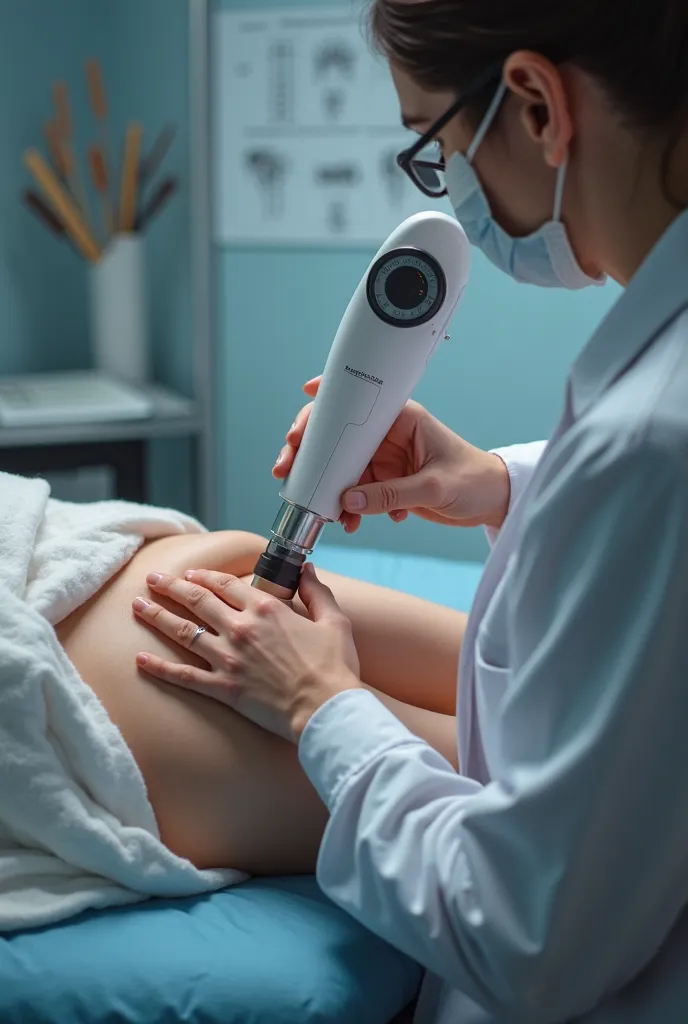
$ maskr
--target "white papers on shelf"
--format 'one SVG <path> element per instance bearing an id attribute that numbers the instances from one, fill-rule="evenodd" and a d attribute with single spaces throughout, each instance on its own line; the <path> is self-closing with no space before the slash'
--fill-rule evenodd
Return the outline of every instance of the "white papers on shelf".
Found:
<path id="1" fill-rule="evenodd" d="M 79 371 L 63 373 L 0 377 L 0 427 L 26 427 L 144 419 L 153 415 L 153 403 L 150 397 L 136 388 L 96 371 Z"/>

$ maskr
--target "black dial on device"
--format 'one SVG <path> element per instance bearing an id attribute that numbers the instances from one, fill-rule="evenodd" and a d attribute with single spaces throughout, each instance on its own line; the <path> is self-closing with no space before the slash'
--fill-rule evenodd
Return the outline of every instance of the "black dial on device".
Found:
<path id="1" fill-rule="evenodd" d="M 367 284 L 367 295 L 369 303 L 376 315 L 385 322 L 400 327 L 413 327 L 421 325 L 432 319 L 443 304 L 446 293 L 446 280 L 442 269 L 436 260 L 424 251 L 411 247 L 404 247 L 387 252 L 377 260 L 369 274 Z"/>

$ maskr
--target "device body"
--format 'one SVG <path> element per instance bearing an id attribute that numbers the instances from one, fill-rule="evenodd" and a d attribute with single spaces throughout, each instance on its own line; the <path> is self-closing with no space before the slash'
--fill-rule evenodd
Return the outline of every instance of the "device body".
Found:
<path id="1" fill-rule="evenodd" d="M 455 219 L 437 211 L 412 215 L 393 232 L 376 255 L 350 301 L 332 345 L 311 415 L 289 476 L 280 492 L 283 502 L 272 529 L 273 539 L 255 569 L 254 585 L 289 600 L 296 591 L 302 565 L 312 551 L 325 524 L 340 518 L 342 493 L 356 483 L 421 378 L 428 360 L 445 335 L 469 276 L 470 246 L 463 230 Z"/>

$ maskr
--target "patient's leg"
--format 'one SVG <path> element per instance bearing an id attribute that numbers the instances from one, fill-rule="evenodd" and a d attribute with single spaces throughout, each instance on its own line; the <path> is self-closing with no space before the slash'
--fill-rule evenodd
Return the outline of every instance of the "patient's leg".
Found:
<path id="1" fill-rule="evenodd" d="M 341 608 L 352 623 L 354 637 L 361 664 L 362 676 L 368 684 L 405 703 L 452 716 L 456 713 L 457 682 L 459 655 L 467 618 L 465 614 L 406 594 L 320 570 L 318 575 L 332 590 Z M 305 611 L 298 599 L 295 606 L 304 615 Z"/>
<path id="2" fill-rule="evenodd" d="M 354 638 L 361 665 L 361 679 L 410 729 L 440 751 L 454 766 L 458 767 L 455 718 L 459 656 L 467 615 L 399 592 L 320 570 L 318 575 L 332 590 L 340 606 L 352 623 Z M 225 571 L 243 575 L 243 563 L 234 554 L 222 567 Z M 263 551 L 265 540 L 255 537 L 251 568 L 255 565 L 254 553 Z M 307 614 L 298 598 L 294 605 L 299 614 Z M 225 535 L 229 544 L 236 544 L 236 534 Z M 242 535 L 242 543 L 247 543 L 248 535 Z"/>
<path id="3" fill-rule="evenodd" d="M 342 610 L 352 623 L 354 637 L 361 664 L 362 677 L 371 686 L 403 702 L 449 715 L 455 715 L 456 707 L 458 660 L 467 618 L 465 614 L 406 594 L 320 570 L 317 574 L 332 590 Z M 250 534 L 218 533 L 225 548 L 223 570 L 245 576 L 248 581 L 258 555 L 264 549 L 265 540 Z M 298 598 L 294 605 L 301 614 L 306 614 Z M 317 551 L 314 560 L 317 566 Z"/>
<path id="4" fill-rule="evenodd" d="M 321 570 L 318 575 L 332 590 L 343 611 L 351 621 L 364 684 L 410 729 L 434 747 L 457 768 L 458 762 L 455 713 L 459 654 L 466 622 L 466 614 L 398 592 Z M 206 554 L 206 564 L 241 577 L 250 582 L 255 564 L 266 543 L 264 538 L 248 533 L 228 531 L 214 533 Z M 294 609 L 305 616 L 305 609 L 297 597 Z M 206 568 L 205 564 L 186 567 Z M 180 538 L 175 538 L 178 550 Z"/>
<path id="5" fill-rule="evenodd" d="M 312 872 L 327 814 L 301 769 L 293 746 L 258 728 L 228 708 L 194 693 L 150 680 L 137 672 L 133 658 L 141 649 L 202 665 L 197 657 L 144 628 L 131 614 L 131 600 L 138 594 L 146 594 L 145 575 L 156 570 L 180 575 L 188 568 L 213 568 L 247 576 L 265 542 L 249 534 L 222 533 L 168 538 L 147 544 L 105 588 L 57 627 L 59 638 L 84 680 L 92 687 L 121 731 L 143 773 L 164 843 L 199 866 L 234 866 L 255 874 Z M 385 605 L 386 591 L 334 581 L 332 586 L 355 625 L 365 679 L 389 694 L 382 697 L 408 726 L 447 756 L 455 761 L 455 719 L 395 701 L 395 686 L 422 702 L 423 691 L 433 692 L 433 643 L 427 645 L 427 662 L 418 665 L 420 679 L 407 669 L 415 653 L 410 633 L 424 643 L 420 622 L 435 623 L 431 609 L 411 598 L 391 596 L 394 606 Z M 436 640 L 442 654 L 436 664 L 448 675 L 452 645 L 458 654 L 458 635 Z M 390 658 L 387 676 L 384 653 L 375 651 L 376 631 L 373 623 L 378 620 Z M 450 617 L 460 632 L 462 619 Z M 369 622 L 358 618 L 365 607 Z M 377 595 L 381 607 L 373 607 Z"/>

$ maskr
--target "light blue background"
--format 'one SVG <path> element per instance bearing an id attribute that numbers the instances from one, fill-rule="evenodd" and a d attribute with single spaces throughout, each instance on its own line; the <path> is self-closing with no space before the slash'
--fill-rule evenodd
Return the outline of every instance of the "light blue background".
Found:
<path id="1" fill-rule="evenodd" d="M 142 119 L 149 141 L 169 118 L 181 127 L 168 167 L 181 175 L 182 193 L 153 228 L 148 241 L 153 307 L 154 364 L 161 381 L 190 394 L 192 313 L 189 273 L 189 115 L 187 97 L 187 0 L 0 0 L 0 85 L 4 99 L 0 109 L 0 373 L 77 367 L 89 363 L 86 268 L 36 224 L 18 203 L 18 193 L 28 180 L 21 163 L 22 149 L 41 140 L 41 124 L 49 114 L 51 81 L 62 76 L 71 84 L 81 143 L 90 137 L 91 125 L 82 84 L 84 59 L 95 54 L 102 57 L 111 98 L 113 135 L 119 141 L 128 118 Z M 230 248 L 217 253 L 216 269 L 219 300 L 217 386 L 219 525 L 266 532 L 276 511 L 278 490 L 269 472 L 286 430 L 301 402 L 300 384 L 321 369 L 341 315 L 373 252 L 369 250 Z M 468 289 L 448 341 L 434 358 L 415 396 L 473 443 L 486 447 L 543 437 L 558 416 L 567 367 L 618 293 L 616 286 L 573 294 L 549 292 L 512 284 L 477 255 Z M 485 550 L 481 531 L 450 530 L 415 521 L 397 527 L 383 519 L 367 521 L 357 538 L 346 538 L 330 526 L 327 541 L 462 558 L 482 558 Z M 189 507 L 189 449 L 184 442 L 164 442 L 151 446 L 155 501 Z M 270 0 L 221 0 L 217 7 L 252 10 L 291 5 Z"/>

